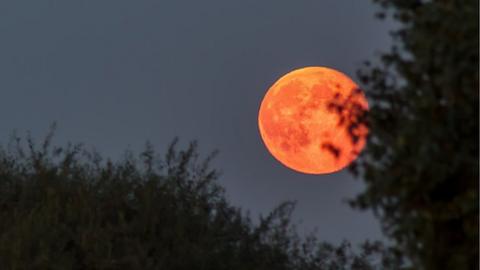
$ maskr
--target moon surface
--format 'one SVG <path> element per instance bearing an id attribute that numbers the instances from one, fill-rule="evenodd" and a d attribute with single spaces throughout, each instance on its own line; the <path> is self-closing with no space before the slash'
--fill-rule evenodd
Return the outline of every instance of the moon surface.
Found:
<path id="1" fill-rule="evenodd" d="M 284 165 L 296 171 L 308 174 L 324 174 L 336 172 L 348 166 L 358 155 L 365 145 L 365 138 L 368 131 L 366 125 L 354 126 L 359 136 L 357 140 L 352 140 L 352 129 L 348 129 L 348 117 L 342 119 L 341 115 L 347 113 L 352 104 L 363 110 L 368 110 L 368 104 L 363 94 L 355 83 L 346 75 L 336 70 L 324 67 L 305 67 L 286 74 L 273 84 L 267 92 L 261 104 L 258 117 L 259 130 L 263 141 L 271 154 Z M 342 112 L 334 110 L 332 106 L 336 102 L 344 105 Z"/>

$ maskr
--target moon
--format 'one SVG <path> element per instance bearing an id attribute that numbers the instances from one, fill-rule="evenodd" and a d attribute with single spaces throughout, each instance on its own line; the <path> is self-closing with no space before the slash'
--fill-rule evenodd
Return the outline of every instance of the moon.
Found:
<path id="1" fill-rule="evenodd" d="M 305 67 L 286 74 L 273 84 L 266 93 L 261 103 L 258 115 L 258 124 L 261 137 L 268 151 L 283 165 L 298 172 L 309 174 L 326 174 L 339 171 L 353 162 L 364 147 L 368 130 L 365 124 L 351 124 L 352 119 L 356 119 L 353 113 L 355 109 L 368 110 L 367 100 L 355 82 L 343 73 L 327 67 Z M 352 130 L 354 135 L 357 139 L 352 139 Z"/>

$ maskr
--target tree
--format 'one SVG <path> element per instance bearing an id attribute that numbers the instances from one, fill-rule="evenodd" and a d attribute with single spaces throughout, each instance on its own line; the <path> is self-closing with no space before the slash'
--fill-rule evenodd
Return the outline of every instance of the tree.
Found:
<path id="1" fill-rule="evenodd" d="M 358 75 L 371 102 L 367 118 L 371 133 L 368 142 L 368 147 L 352 170 L 363 178 L 367 185 L 367 189 L 352 202 L 354 206 L 363 209 L 372 209 L 381 219 L 384 230 L 396 242 L 398 251 L 406 255 L 416 269 L 478 269 L 478 139 L 479 135 L 478 116 L 478 1 L 470 0 L 456 1 L 440 0 L 432 1 L 410 0 L 374 0 L 383 7 L 378 17 L 392 16 L 399 24 L 399 28 L 392 33 L 395 43 L 390 52 L 383 54 L 379 63 L 366 62 Z"/>
<path id="2" fill-rule="evenodd" d="M 373 269 L 399 269 L 400 261 L 395 255 L 378 243 L 366 243 L 359 249 L 352 248 L 348 242 L 335 246 L 318 241 L 314 235 L 302 240 L 296 233 L 289 219 L 295 204 L 291 202 L 284 202 L 266 216 L 255 222 L 240 209 L 230 205 L 225 198 L 223 188 L 216 183 L 218 172 L 208 166 L 214 154 L 200 160 L 195 141 L 184 150 L 176 150 L 177 139 L 172 143 L 163 157 L 158 156 L 149 143 L 139 156 L 127 152 L 124 159 L 118 162 L 103 160 L 98 153 L 86 150 L 80 145 L 69 145 L 65 147 L 51 147 L 52 132 L 38 148 L 30 138 L 25 145 L 18 136 L 14 136 L 9 146 L 0 149 L 0 269 L 230 269 L 303 269 L 307 270 L 338 269 L 368 270 Z"/>

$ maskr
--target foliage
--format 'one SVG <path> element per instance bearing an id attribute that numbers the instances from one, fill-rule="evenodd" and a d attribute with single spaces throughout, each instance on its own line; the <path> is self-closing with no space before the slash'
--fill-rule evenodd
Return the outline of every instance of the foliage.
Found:
<path id="1" fill-rule="evenodd" d="M 69 145 L 63 148 L 50 146 L 51 133 L 39 148 L 30 138 L 26 145 L 15 135 L 8 147 L 0 149 L 0 269 L 230 269 L 356 269 L 360 270 L 377 269 L 397 269 L 400 262 L 395 255 L 378 243 L 366 243 L 359 249 L 354 249 L 346 242 L 339 246 L 319 242 L 313 235 L 303 240 L 296 233 L 289 219 L 294 206 L 291 202 L 284 203 L 255 223 L 238 208 L 231 206 L 225 198 L 223 189 L 215 182 L 218 176 L 217 171 L 209 168 L 209 163 L 214 154 L 200 160 L 196 143 L 192 143 L 185 149 L 178 151 L 174 140 L 163 158 L 158 157 L 150 144 L 138 157 L 128 152 L 123 160 L 115 163 L 109 160 L 103 160 L 100 155 L 79 145 Z"/>
<path id="2" fill-rule="evenodd" d="M 380 63 L 366 63 L 359 76 L 371 101 L 368 119 L 371 135 L 368 140 L 368 147 L 353 170 L 366 181 L 367 189 L 352 202 L 354 206 L 364 209 L 371 208 L 381 219 L 386 233 L 396 241 L 397 249 L 407 256 L 416 269 L 478 269 L 478 139 L 479 135 L 478 118 L 478 1 L 472 0 L 455 1 L 443 0 L 431 1 L 409 0 L 375 0 L 383 7 L 378 17 L 392 16 L 399 24 L 399 28 L 392 33 L 395 43 L 390 52 L 382 55 Z"/>

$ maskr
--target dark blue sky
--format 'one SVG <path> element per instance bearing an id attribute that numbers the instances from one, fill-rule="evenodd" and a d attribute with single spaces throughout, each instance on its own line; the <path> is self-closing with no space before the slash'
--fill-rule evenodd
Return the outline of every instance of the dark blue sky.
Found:
<path id="1" fill-rule="evenodd" d="M 377 51 L 385 50 L 389 47 L 388 26 L 374 19 L 375 6 L 366 0 L 227 1 L 223 0 L 184 1 L 136 0 L 85 1 L 75 0 L 41 1 L 0 1 L 0 142 L 5 143 L 14 128 L 20 132 L 30 130 L 35 138 L 41 138 L 54 120 L 59 124 L 55 142 L 83 142 L 110 157 L 118 158 L 126 148 L 138 151 L 148 138 L 161 151 L 175 135 L 185 142 L 198 138 L 202 151 L 221 150 L 215 164 L 223 173 L 220 182 L 227 190 L 227 196 L 233 204 L 249 209 L 254 216 L 267 211 L 284 200 L 298 200 L 295 220 L 303 220 L 300 230 L 318 228 L 319 238 L 336 242 L 344 238 L 359 241 L 368 238 L 378 239 L 381 235 L 378 223 L 371 214 L 352 211 L 343 200 L 361 191 L 362 185 L 345 172 L 324 176 L 303 175 L 285 168 L 267 153 L 258 133 L 257 113 L 262 98 L 269 86 L 284 73 L 299 67 L 315 65 L 333 67 L 355 78 L 355 72 L 363 60 L 371 59 Z"/>

